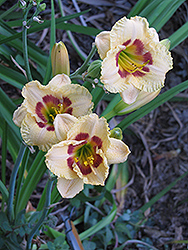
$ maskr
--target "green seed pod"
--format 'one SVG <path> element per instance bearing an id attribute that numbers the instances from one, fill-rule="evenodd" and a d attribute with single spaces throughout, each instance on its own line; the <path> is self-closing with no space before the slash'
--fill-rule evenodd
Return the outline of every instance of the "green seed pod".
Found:
<path id="1" fill-rule="evenodd" d="M 101 60 L 96 60 L 92 62 L 88 68 L 88 70 L 87 77 L 98 78 L 100 77 L 101 73 Z"/>
<path id="2" fill-rule="evenodd" d="M 113 138 L 121 140 L 123 139 L 122 130 L 121 129 L 117 127 L 118 128 L 115 128 L 111 130 L 110 131 L 110 137 Z"/>

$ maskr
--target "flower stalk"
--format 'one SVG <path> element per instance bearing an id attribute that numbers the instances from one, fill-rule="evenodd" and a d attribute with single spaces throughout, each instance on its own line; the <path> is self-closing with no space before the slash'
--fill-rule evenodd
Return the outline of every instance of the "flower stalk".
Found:
<path id="1" fill-rule="evenodd" d="M 26 74 L 29 81 L 33 80 L 32 79 L 31 71 L 30 69 L 28 57 L 28 53 L 27 40 L 27 28 L 28 30 L 27 23 L 27 18 L 29 11 L 32 7 L 32 5 L 30 2 L 25 12 L 23 20 L 23 31 L 22 35 L 23 49 L 23 54 L 25 66 Z"/>
<path id="2" fill-rule="evenodd" d="M 19 169 L 20 164 L 24 155 L 26 147 L 22 142 L 20 148 L 18 155 L 18 156 L 15 163 L 11 176 L 9 190 L 9 196 L 7 208 L 7 215 L 10 221 L 12 221 L 14 218 L 13 201 L 14 199 L 14 194 L 16 181 L 16 177 Z"/>
<path id="3" fill-rule="evenodd" d="M 72 78 L 73 77 L 79 75 L 80 75 L 85 71 L 86 71 L 87 68 L 90 61 L 93 57 L 97 50 L 96 45 L 94 44 L 92 44 L 92 48 L 87 58 L 84 62 L 81 67 L 77 69 L 74 73 L 70 75 L 71 80 Z"/>

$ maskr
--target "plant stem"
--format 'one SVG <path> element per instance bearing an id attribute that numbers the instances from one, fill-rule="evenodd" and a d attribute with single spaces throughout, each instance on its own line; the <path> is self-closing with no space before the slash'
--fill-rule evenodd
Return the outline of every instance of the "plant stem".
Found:
<path id="1" fill-rule="evenodd" d="M 43 222 L 48 212 L 50 203 L 51 196 L 51 192 L 54 180 L 56 179 L 56 177 L 52 177 L 48 180 L 47 184 L 46 195 L 46 200 L 45 205 L 43 209 L 42 214 L 39 220 L 28 236 L 27 245 L 26 250 L 30 250 L 31 248 L 31 246 L 32 240 L 37 230 L 39 229 Z"/>
<path id="2" fill-rule="evenodd" d="M 7 215 L 10 221 L 14 218 L 13 202 L 14 196 L 15 186 L 17 173 L 21 162 L 24 154 L 25 152 L 26 146 L 22 143 L 21 142 L 20 148 L 17 159 L 16 160 L 11 176 L 10 180 L 9 193 L 9 197 L 7 207 Z"/>
<path id="3" fill-rule="evenodd" d="M 7 132 L 8 126 L 7 128 L 7 123 L 4 119 L 2 122 L 3 123 L 3 127 L 2 144 L 2 159 L 1 166 L 2 164 L 1 175 L 3 184 L 6 185 L 6 164 L 7 148 Z M 2 195 L 2 200 L 1 211 L 5 210 L 4 209 L 4 198 Z"/>
<path id="4" fill-rule="evenodd" d="M 74 76 L 81 75 L 87 68 L 90 61 L 96 52 L 97 50 L 95 43 L 93 43 L 92 46 L 92 48 L 88 56 L 85 61 L 80 68 L 77 69 L 74 73 L 70 75 L 70 78 Z"/>
<path id="5" fill-rule="evenodd" d="M 25 68 L 28 80 L 31 81 L 32 79 L 32 77 L 29 64 L 28 56 L 27 39 L 27 25 L 26 27 L 27 22 L 27 18 L 30 8 L 31 10 L 32 5 L 30 4 L 29 4 L 26 10 L 23 20 L 23 30 L 22 34 L 23 50 L 23 55 L 25 64 Z"/>

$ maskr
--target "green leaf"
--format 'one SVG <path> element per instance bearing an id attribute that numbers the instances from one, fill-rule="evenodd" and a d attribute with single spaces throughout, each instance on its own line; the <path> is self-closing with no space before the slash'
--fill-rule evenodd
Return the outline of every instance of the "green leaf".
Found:
<path id="1" fill-rule="evenodd" d="M 95 225 L 91 227 L 85 231 L 83 232 L 79 235 L 81 240 L 85 239 L 99 231 L 103 228 L 111 223 L 114 218 L 115 217 L 117 208 L 115 202 L 111 193 L 107 191 L 106 190 L 105 197 L 106 199 L 111 202 L 113 206 L 111 212 L 105 217 Z"/>
<path id="2" fill-rule="evenodd" d="M 14 163 L 16 159 L 18 154 L 20 144 L 21 140 L 21 136 L 19 139 L 8 125 L 7 138 L 8 136 L 8 150 L 12 156 Z M 3 123 L 0 123 L 0 135 L 2 138 L 3 131 L 2 127 Z M 0 113 L 0 118 L 3 119 L 4 119 L 1 115 Z"/>
<path id="3" fill-rule="evenodd" d="M 5 1 L 7 0 L 0 0 L 0 7 Z"/>
<path id="4" fill-rule="evenodd" d="M 90 241 L 86 240 L 85 241 L 84 239 L 83 244 L 84 249 L 95 250 L 97 246 L 95 242 Z"/>
<path id="5" fill-rule="evenodd" d="M 0 228 L 1 228 L 3 232 L 11 232 L 12 231 L 12 227 L 10 226 L 9 221 L 5 213 L 4 212 L 0 212 Z"/>
<path id="6" fill-rule="evenodd" d="M 24 75 L 15 70 L 12 69 L 7 67 L 0 64 L 0 78 L 6 82 L 19 89 L 22 89 L 24 84 L 28 81 L 27 80 Z"/>
<path id="7" fill-rule="evenodd" d="M 14 233 L 10 234 L 12 235 L 8 235 L 10 236 L 6 238 L 8 239 L 6 239 L 4 244 L 6 245 L 8 249 L 15 250 L 22 250 L 22 249 L 19 243 L 18 244 L 17 235 Z"/>
<path id="8" fill-rule="evenodd" d="M 19 131 L 19 129 L 14 123 L 12 120 L 12 116 L 13 112 L 16 108 L 16 106 L 11 100 L 4 92 L 0 87 L 0 112 L 1 116 L 5 119 L 7 123 L 14 132 L 19 139 L 21 139 Z"/>
<path id="9" fill-rule="evenodd" d="M 84 14 L 88 12 L 90 10 L 86 10 L 86 11 L 81 12 L 71 15 L 65 17 L 57 18 L 56 21 L 57 28 L 61 29 L 68 30 L 85 34 L 94 35 L 95 35 L 102 31 L 91 27 L 84 27 L 80 25 L 76 25 L 67 23 L 64 23 L 64 22 L 77 17 Z M 28 34 L 29 34 L 43 30 L 46 28 L 49 28 L 51 24 L 51 21 L 49 20 L 45 20 L 44 23 L 40 24 L 36 23 L 32 25 L 34 26 L 32 27 L 28 30 Z M 21 38 L 22 34 L 20 31 L 20 33 L 16 33 L 14 30 L 14 35 L 11 36 L 3 39 L 1 39 L 0 44 L 3 44 L 18 38 Z M 1 21 L 0 20 L 0 25 L 4 27 L 5 25 L 6 24 Z M 13 30 L 12 31 L 13 33 Z"/>
<path id="10" fill-rule="evenodd" d="M 128 18 L 138 15 L 139 15 L 140 12 L 145 8 L 152 2 L 153 2 L 153 0 L 141 0 L 137 1 L 133 8 L 131 10 L 129 14 L 128 13 Z M 157 2 L 156 0 L 155 1 Z"/>
<path id="11" fill-rule="evenodd" d="M 4 184 L 0 179 L 0 191 L 2 194 L 3 199 L 7 202 L 9 195 L 9 193 Z"/>
<path id="12" fill-rule="evenodd" d="M 36 187 L 36 186 L 46 170 L 46 166 L 44 163 L 44 155 L 45 153 L 41 151 L 40 150 L 28 171 L 28 175 L 27 176 L 20 192 L 20 195 L 16 204 L 16 213 L 17 213 L 23 209 L 24 209 L 28 201 L 30 196 Z"/>
<path id="13" fill-rule="evenodd" d="M 170 48 L 171 50 L 178 45 L 188 37 L 188 22 L 187 22 L 176 31 L 167 39 L 169 39 L 171 43 Z"/>
<path id="14" fill-rule="evenodd" d="M 60 232 L 59 232 L 52 228 L 46 225 L 43 227 L 48 228 L 46 229 L 48 230 L 43 232 L 49 237 L 53 239 L 54 239 L 60 236 L 64 236 L 65 238 L 65 234 L 63 234 Z"/>
<path id="15" fill-rule="evenodd" d="M 182 3 L 186 1 L 184 0 L 171 0 L 167 1 L 162 1 L 161 7 L 159 12 L 159 6 L 157 6 L 157 7 L 151 15 L 157 17 L 154 20 L 150 22 L 151 26 L 155 28 L 158 32 L 172 16 Z M 164 4 L 167 2 L 168 2 L 168 4 Z"/>

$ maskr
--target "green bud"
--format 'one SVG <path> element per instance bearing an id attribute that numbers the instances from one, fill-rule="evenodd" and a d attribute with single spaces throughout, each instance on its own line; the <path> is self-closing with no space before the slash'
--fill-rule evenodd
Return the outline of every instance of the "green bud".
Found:
<path id="1" fill-rule="evenodd" d="M 54 45 L 51 52 L 51 58 L 52 70 L 53 76 L 58 75 L 56 74 L 61 74 L 63 73 L 69 76 L 70 74 L 70 68 L 68 52 L 66 48 L 66 47 L 62 41 L 61 41 L 58 43 L 54 44 Z"/>
<path id="2" fill-rule="evenodd" d="M 122 134 L 122 130 L 121 129 L 117 127 L 118 128 L 115 128 L 111 130 L 110 131 L 110 137 L 113 138 L 117 139 L 122 140 L 123 136 Z"/>
<path id="3" fill-rule="evenodd" d="M 46 9 L 46 5 L 47 4 L 44 3 L 40 4 L 39 9 L 40 12 L 44 11 Z"/>
<path id="4" fill-rule="evenodd" d="M 159 42 L 164 45 L 169 51 L 170 48 L 170 43 L 171 43 L 169 39 L 164 39 Z"/>
<path id="5" fill-rule="evenodd" d="M 95 78 L 99 78 L 101 74 L 101 60 L 96 60 L 92 62 L 88 68 L 87 72 L 88 70 L 88 72 L 86 76 L 89 77 Z"/>

